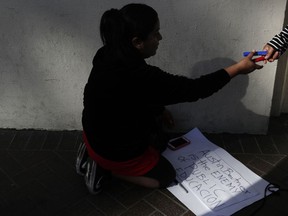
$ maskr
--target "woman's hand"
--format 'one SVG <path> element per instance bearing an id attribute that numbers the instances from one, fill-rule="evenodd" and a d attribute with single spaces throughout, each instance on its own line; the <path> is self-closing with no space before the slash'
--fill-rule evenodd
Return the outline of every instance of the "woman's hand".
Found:
<path id="1" fill-rule="evenodd" d="M 254 70 L 263 68 L 263 65 L 254 64 L 256 63 L 253 60 L 253 58 L 255 51 L 254 49 L 253 51 L 249 53 L 249 55 L 241 60 L 237 63 L 226 68 L 225 69 L 231 78 L 239 74 L 247 74 L 253 72 Z"/>

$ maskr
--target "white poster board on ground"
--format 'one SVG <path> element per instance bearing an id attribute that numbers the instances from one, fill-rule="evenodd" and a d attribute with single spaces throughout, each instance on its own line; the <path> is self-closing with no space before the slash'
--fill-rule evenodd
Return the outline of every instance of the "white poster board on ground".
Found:
<path id="1" fill-rule="evenodd" d="M 168 149 L 162 154 L 173 164 L 177 174 L 177 180 L 181 183 L 167 188 L 175 196 L 195 214 L 198 216 L 228 216 L 264 197 L 265 189 L 269 183 L 254 173 L 224 150 L 211 142 L 196 128 L 184 135 L 191 143 L 184 147 L 175 151 Z"/>

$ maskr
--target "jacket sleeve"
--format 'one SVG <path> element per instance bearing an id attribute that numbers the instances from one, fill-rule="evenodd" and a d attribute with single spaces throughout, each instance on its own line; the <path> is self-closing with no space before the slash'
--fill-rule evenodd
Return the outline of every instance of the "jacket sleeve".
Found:
<path id="1" fill-rule="evenodd" d="M 206 98 L 217 92 L 227 84 L 230 80 L 231 79 L 227 72 L 223 69 L 217 71 L 200 77 L 195 79 L 183 78 L 175 81 L 180 83 L 177 88 L 177 86 L 173 86 L 175 87 L 171 89 L 171 94 L 175 93 L 175 102 L 177 102 L 177 97 L 180 103 L 181 102 L 191 102 Z"/>
<path id="2" fill-rule="evenodd" d="M 145 89 L 145 95 L 142 99 L 149 95 L 149 98 L 145 98 L 153 103 L 157 104 L 168 105 L 185 102 L 190 102 L 205 98 L 210 96 L 219 90 L 227 84 L 231 79 L 227 72 L 223 68 L 217 71 L 194 79 L 183 76 L 171 74 L 163 71 L 157 67 L 153 66 L 150 66 L 150 75 L 146 74 L 145 79 L 145 83 L 141 83 L 147 87 L 142 86 L 142 89 Z"/>

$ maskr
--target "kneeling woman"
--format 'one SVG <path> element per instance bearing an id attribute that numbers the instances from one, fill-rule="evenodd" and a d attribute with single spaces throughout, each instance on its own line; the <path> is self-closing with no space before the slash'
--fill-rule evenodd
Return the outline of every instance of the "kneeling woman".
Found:
<path id="1" fill-rule="evenodd" d="M 104 45 L 98 50 L 93 60 L 93 67 L 84 91 L 84 107 L 82 119 L 85 145 L 80 147 L 76 168 L 78 172 L 84 174 L 87 186 L 91 193 L 98 193 L 102 188 L 102 184 L 109 175 L 149 188 L 164 188 L 168 186 L 174 181 L 176 173 L 173 167 L 160 153 L 166 148 L 167 141 L 163 138 L 161 130 L 161 119 L 173 124 L 173 120 L 164 106 L 178 103 L 195 101 L 199 99 L 208 97 L 219 90 L 229 82 L 231 78 L 239 74 L 246 74 L 263 67 L 252 62 L 253 51 L 248 57 L 233 65 L 196 79 L 192 79 L 182 76 L 170 74 L 157 67 L 147 64 L 144 60 L 155 55 L 160 41 L 162 37 L 160 33 L 160 24 L 157 12 L 149 6 L 142 4 L 129 4 L 120 9 L 110 9 L 103 14 L 100 24 L 100 34 Z M 87 148 L 90 160 L 86 164 L 85 148 Z"/>

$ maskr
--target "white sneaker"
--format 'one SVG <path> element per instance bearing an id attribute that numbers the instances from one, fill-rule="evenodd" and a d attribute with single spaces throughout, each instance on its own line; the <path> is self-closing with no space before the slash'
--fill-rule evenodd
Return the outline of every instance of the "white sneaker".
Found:
<path id="1" fill-rule="evenodd" d="M 81 143 L 80 144 L 77 152 L 76 165 L 76 170 L 77 174 L 84 176 L 86 172 L 87 161 L 89 156 L 88 155 L 88 154 L 85 143 L 83 142 Z"/>
<path id="2" fill-rule="evenodd" d="M 105 176 L 103 174 L 103 169 L 98 166 L 97 166 L 96 162 L 89 158 L 87 164 L 87 169 L 84 179 L 85 177 L 85 182 L 88 189 L 91 194 L 99 194 L 103 189 L 103 181 Z"/>

